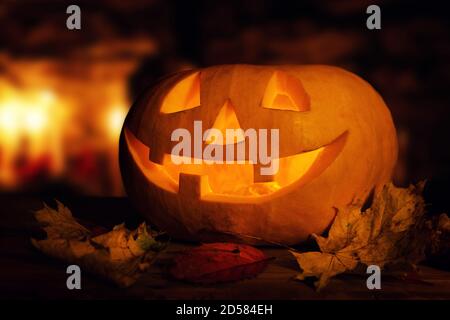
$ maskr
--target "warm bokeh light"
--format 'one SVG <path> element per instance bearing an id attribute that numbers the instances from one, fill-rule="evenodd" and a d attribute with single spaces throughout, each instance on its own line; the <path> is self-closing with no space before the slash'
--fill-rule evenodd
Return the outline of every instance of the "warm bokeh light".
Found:
<path id="1" fill-rule="evenodd" d="M 52 90 L 47 89 L 25 88 L 17 88 L 13 85 L 3 83 L 0 99 L 0 143 L 1 157 L 0 168 L 2 172 L 0 176 L 0 184 L 6 186 L 13 186 L 19 183 L 21 173 L 29 171 L 20 171 L 27 166 L 33 169 L 36 163 L 42 164 L 48 172 L 56 173 L 59 171 L 57 167 L 57 161 L 58 156 L 61 152 L 61 144 L 50 144 L 53 135 L 60 135 L 58 124 L 64 119 L 61 117 L 64 105 L 56 112 L 53 108 L 57 99 Z M 17 169 L 17 162 L 27 163 L 22 169 Z M 43 161 L 45 155 L 48 155 L 56 161 Z"/>
<path id="2" fill-rule="evenodd" d="M 39 94 L 39 97 L 43 104 L 50 104 L 54 102 L 56 98 L 55 93 L 51 90 L 47 89 L 43 89 Z"/>
<path id="3" fill-rule="evenodd" d="M 66 63 L 48 59 L 34 60 L 6 58 L 4 65 L 6 72 L 0 74 L 0 189 L 13 190 L 22 190 L 36 186 L 36 191 L 53 184 L 91 194 L 122 195 L 122 190 L 118 164 L 118 144 L 121 128 L 130 104 L 127 89 L 127 78 L 136 66 L 136 61 L 132 59 L 123 61 L 97 62 L 83 63 L 82 69 L 75 63 L 68 67 Z"/>
<path id="4" fill-rule="evenodd" d="M 125 106 L 121 105 L 117 105 L 112 107 L 108 114 L 107 119 L 110 135 L 114 140 L 116 143 L 118 138 L 124 121 L 127 113 L 127 109 Z"/>
<path id="5" fill-rule="evenodd" d="M 17 123 L 18 125 L 17 116 L 17 107 L 15 103 L 6 101 L 7 102 L 3 102 L 0 106 L 0 130 L 4 136 L 8 135 L 8 136 L 14 133 L 17 129 Z"/>
<path id="6" fill-rule="evenodd" d="M 38 132 L 44 129 L 48 123 L 48 116 L 50 116 L 46 113 L 48 112 L 45 108 L 33 107 L 35 108 L 30 108 L 27 112 L 25 116 L 25 121 L 26 129 L 27 129 L 31 132 Z"/>
<path id="7" fill-rule="evenodd" d="M 0 130 L 2 130 L 6 133 L 20 135 L 27 131 L 34 133 L 44 130 L 49 123 L 49 119 L 53 118 L 57 114 L 52 114 L 51 107 L 55 100 L 55 96 L 53 92 L 49 90 L 42 91 L 36 93 L 34 90 L 20 91 L 14 88 L 0 97 Z"/>

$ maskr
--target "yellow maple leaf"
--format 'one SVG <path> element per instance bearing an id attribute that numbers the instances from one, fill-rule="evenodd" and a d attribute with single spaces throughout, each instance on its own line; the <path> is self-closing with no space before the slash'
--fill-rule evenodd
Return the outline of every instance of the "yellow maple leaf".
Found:
<path id="1" fill-rule="evenodd" d="M 291 251 L 298 263 L 301 271 L 296 279 L 303 280 L 307 277 L 315 277 L 319 279 L 315 284 L 318 291 L 326 286 L 331 278 L 338 274 L 355 269 L 359 263 L 367 265 L 375 264 L 383 268 L 386 264 L 405 263 L 415 264 L 422 260 L 425 256 L 426 239 L 429 235 L 424 218 L 425 210 L 424 201 L 421 195 L 424 183 L 406 188 L 397 188 L 390 182 L 375 196 L 371 207 L 362 213 L 360 207 L 350 206 L 339 209 L 326 238 L 318 235 L 312 235 L 319 247 L 321 252 L 312 252 L 300 253 Z"/>

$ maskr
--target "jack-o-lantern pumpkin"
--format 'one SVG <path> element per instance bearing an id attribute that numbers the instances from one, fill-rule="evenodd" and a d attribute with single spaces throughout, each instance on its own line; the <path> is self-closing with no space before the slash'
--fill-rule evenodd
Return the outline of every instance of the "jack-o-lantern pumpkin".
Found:
<path id="1" fill-rule="evenodd" d="M 351 204 L 362 204 L 372 191 L 376 192 L 390 179 L 397 155 L 396 133 L 390 113 L 382 99 L 368 83 L 351 73 L 335 67 L 323 66 L 275 66 L 225 65 L 178 73 L 162 80 L 138 99 L 129 112 L 121 135 L 120 156 L 122 176 L 127 194 L 140 212 L 154 224 L 176 238 L 188 240 L 213 241 L 235 237 L 252 243 L 252 237 L 278 243 L 293 244 L 303 241 L 312 233 L 322 233 L 332 222 L 337 208 Z M 278 171 L 271 175 L 261 175 L 261 165 L 252 161 L 234 161 L 210 164 L 205 161 L 177 162 L 173 156 L 174 141 L 172 134 L 177 128 L 183 128 L 195 136 L 199 120 L 204 129 L 213 128 L 220 130 L 231 128 L 251 129 L 278 129 Z M 204 148 L 212 142 L 203 136 L 203 140 L 190 142 L 197 148 Z"/>

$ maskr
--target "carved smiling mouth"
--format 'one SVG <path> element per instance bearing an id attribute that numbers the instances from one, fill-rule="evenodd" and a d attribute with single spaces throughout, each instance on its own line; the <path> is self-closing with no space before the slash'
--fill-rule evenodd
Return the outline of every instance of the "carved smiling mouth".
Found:
<path id="1" fill-rule="evenodd" d="M 250 163 L 204 164 L 173 164 L 170 154 L 165 154 L 161 164 L 156 163 L 149 160 L 150 148 L 137 139 L 130 130 L 124 128 L 124 137 L 129 152 L 136 165 L 148 180 L 160 188 L 173 193 L 178 193 L 201 198 L 208 201 L 241 202 L 248 202 L 252 199 L 259 201 L 263 198 L 268 198 L 289 190 L 294 186 L 298 187 L 309 182 L 318 176 L 333 163 L 344 147 L 349 132 L 344 132 L 331 142 L 323 146 L 313 150 L 286 157 L 279 158 L 279 171 L 267 182 L 255 182 L 254 175 L 254 164 Z"/>

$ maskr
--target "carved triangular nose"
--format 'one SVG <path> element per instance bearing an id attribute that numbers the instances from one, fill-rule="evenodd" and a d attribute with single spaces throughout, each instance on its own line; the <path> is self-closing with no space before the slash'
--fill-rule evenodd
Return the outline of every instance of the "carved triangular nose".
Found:
<path id="1" fill-rule="evenodd" d="M 218 115 L 216 118 L 212 128 L 219 130 L 222 134 L 223 138 L 221 142 L 220 139 L 215 139 L 215 136 L 212 130 L 207 136 L 206 141 L 207 143 L 222 144 L 227 144 L 227 129 L 232 129 L 233 131 L 228 132 L 229 135 L 234 134 L 232 137 L 233 138 L 232 143 L 238 143 L 245 140 L 244 139 L 243 131 L 237 129 L 241 129 L 238 119 L 233 106 L 229 98 L 224 104 L 220 110 Z"/>

